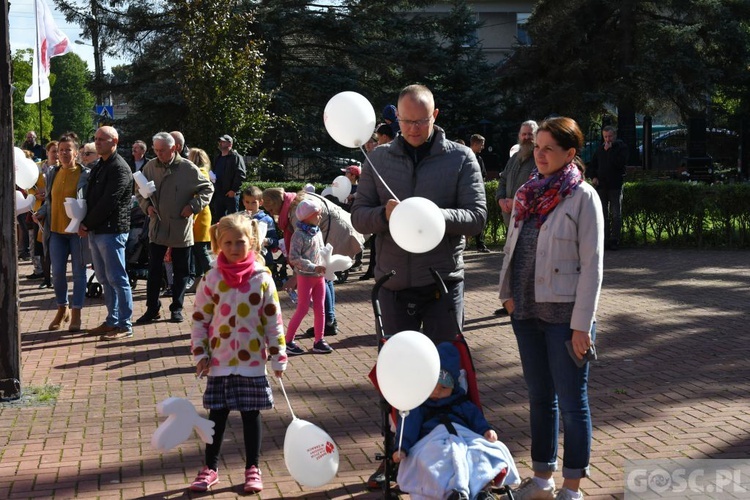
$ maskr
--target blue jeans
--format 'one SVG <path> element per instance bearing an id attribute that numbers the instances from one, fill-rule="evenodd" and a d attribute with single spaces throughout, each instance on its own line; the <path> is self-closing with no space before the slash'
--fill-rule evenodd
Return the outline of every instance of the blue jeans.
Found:
<path id="1" fill-rule="evenodd" d="M 325 280 L 325 320 L 327 325 L 332 325 L 335 320 L 335 296 L 334 285 L 333 281 Z"/>
<path id="2" fill-rule="evenodd" d="M 57 305 L 62 306 L 68 305 L 68 285 L 66 268 L 69 254 L 71 259 L 73 282 L 73 293 L 71 307 L 80 310 L 84 304 L 86 288 L 86 272 L 83 260 L 81 238 L 76 234 L 67 234 L 51 232 L 49 246 L 53 286 Z"/>
<path id="3" fill-rule="evenodd" d="M 92 259 L 97 279 L 102 286 L 104 291 L 105 304 L 107 308 L 108 314 L 105 321 L 107 325 L 123 328 L 131 328 L 131 320 L 133 308 L 132 293 L 126 269 L 125 256 L 125 249 L 128 237 L 127 233 L 110 233 L 96 234 L 89 231 L 89 243 L 92 255 Z"/>
<path id="4" fill-rule="evenodd" d="M 564 342 L 573 338 L 569 323 L 557 324 L 547 323 L 537 319 L 517 320 L 511 316 L 511 322 L 517 341 L 523 368 L 524 378 L 528 387 L 530 411 L 532 469 L 536 472 L 549 472 L 557 469 L 557 452 L 559 425 L 559 413 L 562 414 L 564 433 L 563 477 L 573 479 L 588 477 L 592 434 L 592 426 L 587 391 L 589 363 L 579 369 L 569 355 Z M 596 324 L 591 329 L 592 342 L 595 338 Z"/>

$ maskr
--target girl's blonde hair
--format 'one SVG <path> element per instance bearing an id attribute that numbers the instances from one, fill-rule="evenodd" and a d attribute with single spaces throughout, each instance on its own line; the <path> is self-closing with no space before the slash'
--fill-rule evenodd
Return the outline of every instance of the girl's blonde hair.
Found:
<path id="1" fill-rule="evenodd" d="M 188 155 L 188 159 L 200 168 L 204 166 L 207 170 L 211 170 L 211 165 L 209 157 L 207 153 L 203 149 L 197 148 L 190 148 Z"/>
<path id="2" fill-rule="evenodd" d="M 215 224 L 210 227 L 210 234 L 212 251 L 217 255 L 220 251 L 220 243 L 223 235 L 230 231 L 235 231 L 247 236 L 249 243 L 250 251 L 254 252 L 257 259 L 261 254 L 261 243 L 259 237 L 259 230 L 258 221 L 250 218 L 241 213 L 234 213 L 223 217 Z"/>

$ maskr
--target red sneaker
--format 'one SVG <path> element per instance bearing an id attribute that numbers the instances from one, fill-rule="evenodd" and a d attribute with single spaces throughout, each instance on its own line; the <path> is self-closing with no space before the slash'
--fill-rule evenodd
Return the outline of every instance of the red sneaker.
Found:
<path id="1" fill-rule="evenodd" d="M 189 489 L 196 492 L 205 492 L 212 486 L 219 482 L 218 472 L 209 468 L 204 466 L 198 474 Z"/>
<path id="2" fill-rule="evenodd" d="M 255 493 L 259 492 L 263 490 L 263 485 L 261 477 L 261 473 L 259 469 L 255 466 L 251 466 L 250 468 L 245 470 L 245 478 L 244 491 L 247 493 Z"/>

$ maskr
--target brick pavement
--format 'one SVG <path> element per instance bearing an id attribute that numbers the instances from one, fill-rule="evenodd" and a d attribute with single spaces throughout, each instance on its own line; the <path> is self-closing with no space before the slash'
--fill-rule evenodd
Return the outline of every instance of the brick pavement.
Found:
<path id="1" fill-rule="evenodd" d="M 595 429 L 591 481 L 583 483 L 587 498 L 623 497 L 623 459 L 674 457 L 699 458 L 745 458 L 750 452 L 750 329 L 747 324 L 750 287 L 749 252 L 638 249 L 608 254 L 599 316 L 598 343 L 600 359 L 592 369 L 590 395 Z M 202 464 L 203 448 L 195 436 L 173 451 L 161 455 L 150 448 L 150 437 L 160 422 L 155 404 L 168 396 L 188 397 L 200 409 L 200 391 L 188 353 L 189 326 L 163 322 L 136 328 L 134 338 L 107 344 L 83 333 L 46 332 L 54 307 L 52 292 L 21 279 L 22 386 L 61 385 L 58 401 L 53 406 L 0 403 L 0 498 L 50 498 L 159 499 L 192 498 L 185 488 Z M 376 356 L 369 292 L 372 282 L 359 282 L 355 273 L 348 282 L 337 287 L 337 309 L 340 334 L 330 339 L 336 352 L 328 356 L 306 355 L 292 359 L 285 383 L 296 415 L 327 429 L 342 450 L 339 474 L 328 486 L 313 490 L 302 488 L 287 475 L 282 456 L 284 433 L 291 417 L 279 389 L 275 391 L 278 408 L 264 413 L 263 466 L 265 489 L 259 498 L 380 498 L 379 494 L 365 491 L 364 481 L 375 468 L 374 455 L 380 446 L 376 397 L 365 378 Z M 528 409 L 515 343 L 507 318 L 495 318 L 491 312 L 498 306 L 495 291 L 501 255 L 467 252 L 466 335 L 473 350 L 485 410 L 490 421 L 498 427 L 524 475 L 529 473 Z M 244 470 L 240 416 L 232 415 L 225 439 L 220 468 L 221 482 L 208 497 L 219 499 L 239 497 Z M 88 299 L 84 312 L 85 326 L 94 327 L 105 317 L 102 299 Z M 135 288 L 136 317 L 144 311 L 145 283 Z M 294 304 L 282 292 L 287 322 Z M 23 262 L 19 275 L 29 274 L 30 266 Z"/>

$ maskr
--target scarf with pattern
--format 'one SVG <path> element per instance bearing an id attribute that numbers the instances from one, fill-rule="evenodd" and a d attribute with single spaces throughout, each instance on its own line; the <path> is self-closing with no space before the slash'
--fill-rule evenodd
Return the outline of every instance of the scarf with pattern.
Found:
<path id="1" fill-rule="evenodd" d="M 570 195 L 583 181 L 583 176 L 575 163 L 571 163 L 548 177 L 541 177 L 536 167 L 531 173 L 530 180 L 523 184 L 516 193 L 515 202 L 516 217 L 514 226 L 518 227 L 519 222 L 527 220 L 532 215 L 537 215 L 537 227 L 541 227 L 549 215 L 562 199 Z"/>

